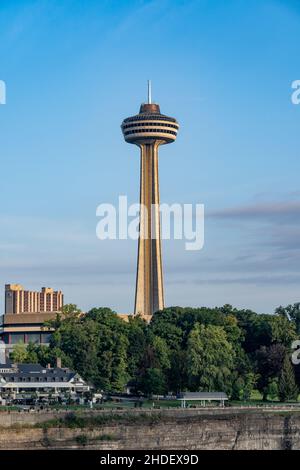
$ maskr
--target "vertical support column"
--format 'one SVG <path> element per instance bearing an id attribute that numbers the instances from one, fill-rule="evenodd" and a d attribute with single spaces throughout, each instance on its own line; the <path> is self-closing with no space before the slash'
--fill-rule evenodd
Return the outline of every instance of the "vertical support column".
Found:
<path id="1" fill-rule="evenodd" d="M 160 228 L 159 197 L 158 164 L 158 142 L 151 144 L 141 144 L 141 149 L 140 200 L 140 231 L 138 247 L 137 275 L 136 284 L 135 307 L 135 314 L 147 315 L 151 315 L 158 310 L 163 309 L 164 305 L 163 285 L 161 251 Z"/>

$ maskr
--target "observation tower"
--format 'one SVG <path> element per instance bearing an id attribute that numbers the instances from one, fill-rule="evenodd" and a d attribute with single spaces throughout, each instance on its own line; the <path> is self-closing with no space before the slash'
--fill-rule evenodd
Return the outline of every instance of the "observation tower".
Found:
<path id="1" fill-rule="evenodd" d="M 134 314 L 150 319 L 153 313 L 164 308 L 164 295 L 161 244 L 160 215 L 159 208 L 160 201 L 159 192 L 158 159 L 158 149 L 160 145 L 172 143 L 176 139 L 179 126 L 175 118 L 161 114 L 159 105 L 151 102 L 151 82 L 148 80 L 148 102 L 141 105 L 139 114 L 125 119 L 121 126 L 125 141 L 137 145 L 140 149 L 140 225 L 139 236 Z"/>

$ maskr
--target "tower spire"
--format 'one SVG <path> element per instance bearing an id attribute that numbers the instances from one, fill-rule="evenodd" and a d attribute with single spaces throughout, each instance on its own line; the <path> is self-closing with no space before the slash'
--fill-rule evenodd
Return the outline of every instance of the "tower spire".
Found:
<path id="1" fill-rule="evenodd" d="M 151 90 L 151 80 L 148 80 L 148 104 L 151 104 L 152 103 Z"/>

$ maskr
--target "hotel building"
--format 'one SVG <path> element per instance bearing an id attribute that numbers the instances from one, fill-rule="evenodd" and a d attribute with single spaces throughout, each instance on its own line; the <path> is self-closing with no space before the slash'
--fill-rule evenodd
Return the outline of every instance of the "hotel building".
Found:
<path id="1" fill-rule="evenodd" d="M 61 291 L 54 291 L 52 288 L 42 287 L 41 292 L 24 290 L 23 286 L 19 284 L 7 284 L 5 287 L 5 314 L 39 313 L 42 312 L 57 312 L 63 307 L 63 295 Z"/>

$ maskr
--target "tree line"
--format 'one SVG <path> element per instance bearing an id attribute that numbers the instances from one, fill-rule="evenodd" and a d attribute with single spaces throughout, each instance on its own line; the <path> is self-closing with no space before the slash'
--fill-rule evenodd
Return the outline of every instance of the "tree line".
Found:
<path id="1" fill-rule="evenodd" d="M 49 347 L 31 344 L 26 348 L 16 347 L 13 353 L 13 359 L 17 362 L 38 362 L 45 366 L 49 363 L 54 367 L 57 357 L 61 357 L 63 366 L 72 368 L 98 389 L 107 392 L 123 392 L 127 383 L 135 393 L 144 395 L 174 393 L 185 391 L 225 391 L 232 400 L 249 400 L 253 390 L 258 390 L 264 399 L 285 401 L 297 399 L 300 382 L 300 366 L 293 366 L 291 359 L 291 346 L 293 341 L 300 337 L 300 303 L 279 308 L 273 314 L 258 314 L 250 310 L 239 310 L 229 305 L 217 308 L 194 308 L 170 307 L 156 313 L 148 325 L 141 317 L 134 317 L 125 322 L 115 312 L 108 308 L 94 308 L 84 315 L 75 305 L 67 305 L 54 321 L 48 322 L 45 328 L 55 328 Z"/>

